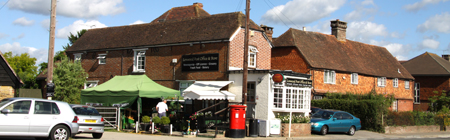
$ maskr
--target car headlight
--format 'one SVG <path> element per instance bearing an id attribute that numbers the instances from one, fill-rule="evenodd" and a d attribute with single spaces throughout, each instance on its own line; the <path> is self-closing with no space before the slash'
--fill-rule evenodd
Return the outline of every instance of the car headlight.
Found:
<path id="1" fill-rule="evenodd" d="M 311 125 L 314 126 L 318 126 L 320 124 L 312 122 Z"/>

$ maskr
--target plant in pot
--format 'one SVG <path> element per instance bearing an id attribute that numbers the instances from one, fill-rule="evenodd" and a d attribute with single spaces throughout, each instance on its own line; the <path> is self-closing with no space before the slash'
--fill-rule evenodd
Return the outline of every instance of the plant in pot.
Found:
<path id="1" fill-rule="evenodd" d="M 162 123 L 161 122 L 161 119 L 160 118 L 156 116 L 157 117 L 152 117 L 152 122 L 157 125 L 158 124 Z"/>
<path id="2" fill-rule="evenodd" d="M 140 124 L 142 129 L 145 131 L 149 131 L 149 127 L 151 126 L 150 123 L 150 117 L 146 115 L 144 116 L 143 116 L 141 120 L 142 120 L 142 123 Z"/>
<path id="3" fill-rule="evenodd" d="M 163 131 L 167 133 L 168 131 L 169 133 L 170 125 L 169 127 L 170 121 L 169 117 L 162 117 L 161 120 L 161 124 L 163 124 Z"/>

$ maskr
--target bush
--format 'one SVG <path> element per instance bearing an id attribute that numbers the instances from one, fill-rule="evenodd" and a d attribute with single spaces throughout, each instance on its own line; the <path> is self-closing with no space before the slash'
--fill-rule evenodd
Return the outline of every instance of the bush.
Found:
<path id="1" fill-rule="evenodd" d="M 308 117 L 299 116 L 293 115 L 291 119 L 292 119 L 291 123 L 308 123 L 310 122 L 310 118 Z M 289 123 L 290 115 L 278 115 L 275 117 L 280 119 L 282 123 Z"/>
<path id="2" fill-rule="evenodd" d="M 143 116 L 142 118 L 142 122 L 145 123 L 149 123 L 150 121 L 150 117 L 148 116 Z"/>
<path id="3" fill-rule="evenodd" d="M 161 123 L 161 119 L 158 117 L 153 117 L 152 120 L 152 122 L 156 124 L 160 124 Z"/>
<path id="4" fill-rule="evenodd" d="M 387 126 L 411 126 L 430 125 L 438 125 L 438 123 L 436 120 L 438 119 L 435 113 L 429 112 L 414 111 L 404 112 L 394 112 L 390 111 L 387 115 L 385 121 Z"/>
<path id="5" fill-rule="evenodd" d="M 161 119 L 161 123 L 164 125 L 170 124 L 170 119 L 167 117 L 162 117 Z"/>

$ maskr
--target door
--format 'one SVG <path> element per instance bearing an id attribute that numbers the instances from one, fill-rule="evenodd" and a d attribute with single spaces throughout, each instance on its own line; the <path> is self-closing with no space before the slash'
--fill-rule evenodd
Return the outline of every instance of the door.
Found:
<path id="1" fill-rule="evenodd" d="M 247 103 L 246 118 L 253 118 L 257 117 L 255 115 L 256 108 L 255 110 L 256 102 L 256 82 L 248 82 L 247 85 Z"/>
<path id="2" fill-rule="evenodd" d="M 342 132 L 348 132 L 348 131 L 352 125 L 353 123 L 353 117 L 347 113 L 343 113 L 342 116 L 341 125 L 342 123 Z"/>
<path id="3" fill-rule="evenodd" d="M 34 109 L 30 124 L 30 134 L 35 135 L 48 135 L 49 130 L 50 130 L 54 123 L 60 122 L 62 121 L 58 121 L 59 117 L 60 111 L 56 103 L 52 102 L 39 101 L 35 101 Z"/>
<path id="4" fill-rule="evenodd" d="M 329 132 L 340 132 L 342 131 L 342 127 L 341 123 L 342 113 L 335 113 L 331 119 L 329 125 Z"/>
<path id="5" fill-rule="evenodd" d="M 11 111 L 8 113 L 1 113 L 0 116 L 0 135 L 14 135 L 25 136 L 29 134 L 30 112 L 30 108 L 32 101 L 30 100 L 21 100 L 12 103 L 1 109 L 3 110 L 8 109 Z"/>

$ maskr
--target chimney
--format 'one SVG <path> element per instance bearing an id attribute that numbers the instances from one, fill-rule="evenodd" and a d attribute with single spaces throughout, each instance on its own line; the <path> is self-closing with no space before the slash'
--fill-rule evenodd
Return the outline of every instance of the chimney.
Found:
<path id="1" fill-rule="evenodd" d="M 306 31 L 306 27 L 303 27 L 303 31 Z"/>
<path id="2" fill-rule="evenodd" d="M 265 25 L 261 25 L 261 27 L 264 31 L 270 41 L 272 41 L 273 29 L 273 27 L 270 27 Z"/>
<path id="3" fill-rule="evenodd" d="M 338 41 L 346 41 L 346 34 L 347 22 L 339 21 L 339 19 L 334 20 L 336 21 L 329 21 L 331 22 L 330 27 L 331 25 L 331 34 L 335 36 L 336 37 Z"/>
<path id="4" fill-rule="evenodd" d="M 448 54 L 444 54 L 443 53 L 442 58 L 448 61 L 450 61 L 450 55 Z"/>
<path id="5" fill-rule="evenodd" d="M 203 4 L 201 3 L 195 2 L 197 3 L 193 3 L 193 6 L 196 7 L 196 6 L 202 9 L 203 9 Z"/>

